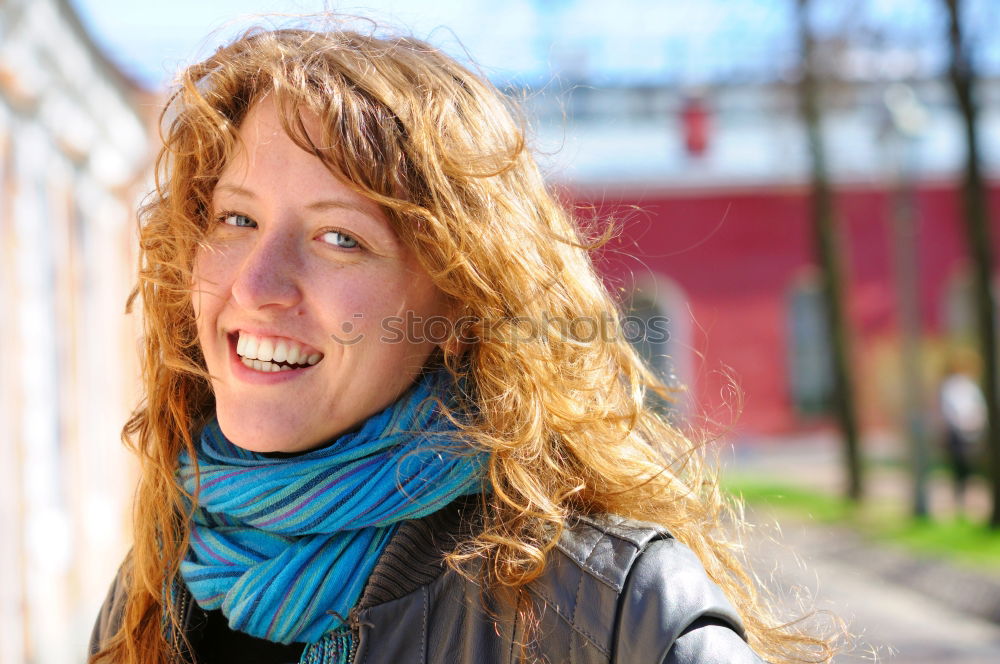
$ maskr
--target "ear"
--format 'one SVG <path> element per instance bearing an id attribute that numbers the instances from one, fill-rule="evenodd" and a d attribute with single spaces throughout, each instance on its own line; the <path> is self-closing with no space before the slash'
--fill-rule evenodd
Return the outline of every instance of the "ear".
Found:
<path id="1" fill-rule="evenodd" d="M 446 357 L 451 356 L 462 357 L 481 341 L 479 337 L 482 328 L 479 317 L 474 314 L 471 307 L 464 303 L 452 301 L 448 307 L 446 316 L 450 322 L 450 332 L 447 337 L 439 346 Z"/>

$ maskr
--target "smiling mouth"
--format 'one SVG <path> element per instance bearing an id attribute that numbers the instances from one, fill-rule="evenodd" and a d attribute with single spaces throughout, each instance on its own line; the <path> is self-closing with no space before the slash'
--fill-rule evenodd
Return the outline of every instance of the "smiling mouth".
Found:
<path id="1" fill-rule="evenodd" d="M 263 372 L 276 372 L 307 368 L 316 364 L 323 359 L 323 354 L 290 339 L 259 336 L 241 331 L 229 335 L 231 344 L 235 342 L 236 352 L 243 364 L 249 368 Z"/>

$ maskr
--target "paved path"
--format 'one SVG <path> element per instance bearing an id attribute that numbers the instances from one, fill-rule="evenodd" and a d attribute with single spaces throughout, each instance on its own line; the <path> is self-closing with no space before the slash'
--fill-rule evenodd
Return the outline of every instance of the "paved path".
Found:
<path id="1" fill-rule="evenodd" d="M 830 610 L 848 622 L 851 633 L 856 635 L 857 645 L 854 651 L 834 659 L 839 664 L 852 664 L 875 661 L 893 664 L 1000 664 L 1000 626 L 949 609 L 902 585 L 889 582 L 859 566 L 841 561 L 836 556 L 838 533 L 830 528 L 791 522 L 785 518 L 782 522 L 782 546 L 759 534 L 748 542 L 758 562 L 758 574 L 773 568 L 772 585 L 783 589 L 786 596 L 789 588 L 795 588 L 815 597 L 814 608 Z"/>
<path id="2" fill-rule="evenodd" d="M 771 584 L 786 591 L 791 587 L 812 594 L 816 609 L 828 609 L 846 620 L 858 643 L 854 651 L 836 658 L 837 664 L 853 664 L 876 661 L 891 664 L 1000 664 L 1000 626 L 950 608 L 909 587 L 904 573 L 885 575 L 885 560 L 875 560 L 891 553 L 868 544 L 852 531 L 791 519 L 786 515 L 781 516 L 781 545 L 774 543 L 764 527 L 747 543 L 758 562 L 758 574 L 774 569 Z M 822 436 L 739 447 L 728 468 L 839 494 L 843 479 L 835 440 L 828 436 Z M 868 501 L 895 506 L 903 513 L 911 496 L 905 473 L 884 470 L 868 475 Z M 931 503 L 934 514 L 947 517 L 954 513 L 954 505 L 947 482 L 938 477 L 931 487 Z M 988 508 L 984 487 L 975 485 L 970 492 L 969 513 L 975 518 L 983 518 Z M 913 587 L 938 582 L 934 577 L 911 581 Z M 891 571 L 911 567 L 892 563 L 892 556 L 888 556 Z M 870 454 L 880 446 L 868 444 L 865 448 Z M 886 456 L 899 455 L 889 444 Z M 767 521 L 766 515 L 754 515 L 754 520 Z"/>

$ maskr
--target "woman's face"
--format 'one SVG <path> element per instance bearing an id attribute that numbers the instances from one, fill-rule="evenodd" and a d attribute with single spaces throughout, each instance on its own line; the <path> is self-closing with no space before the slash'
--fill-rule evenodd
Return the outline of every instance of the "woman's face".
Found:
<path id="1" fill-rule="evenodd" d="M 412 253 L 397 237 L 380 208 L 333 176 L 316 157 L 300 149 L 282 130 L 273 102 L 266 100 L 252 108 L 240 128 L 242 146 L 223 171 L 215 188 L 208 239 L 195 256 L 193 300 L 199 339 L 212 382 L 220 428 L 233 443 L 256 452 L 297 452 L 317 447 L 392 403 L 413 381 L 435 345 L 417 335 L 418 324 L 406 335 L 403 321 L 442 320 L 446 303 Z M 306 127 L 313 139 L 319 140 L 317 120 L 306 115 Z"/>

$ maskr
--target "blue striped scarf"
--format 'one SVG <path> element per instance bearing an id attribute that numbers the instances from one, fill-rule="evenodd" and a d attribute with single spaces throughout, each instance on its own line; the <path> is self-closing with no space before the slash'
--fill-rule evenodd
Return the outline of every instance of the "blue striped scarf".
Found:
<path id="1" fill-rule="evenodd" d="M 369 419 L 358 429 L 317 450 L 287 459 L 275 459 L 242 449 L 225 439 L 215 419 L 205 427 L 196 450 L 201 487 L 196 482 L 195 465 L 187 454 L 181 455 L 178 477 L 184 488 L 192 493 L 198 488 L 198 504 L 194 511 L 188 556 L 181 564 L 181 575 L 200 606 L 207 610 L 222 609 L 232 628 L 277 643 L 309 642 L 302 661 L 345 662 L 352 638 L 343 621 L 358 601 L 373 567 L 400 521 L 432 514 L 459 496 L 480 491 L 483 458 L 453 438 L 454 427 L 440 412 L 434 396 L 445 396 L 451 383 L 445 372 L 428 373 L 394 404 Z"/>

